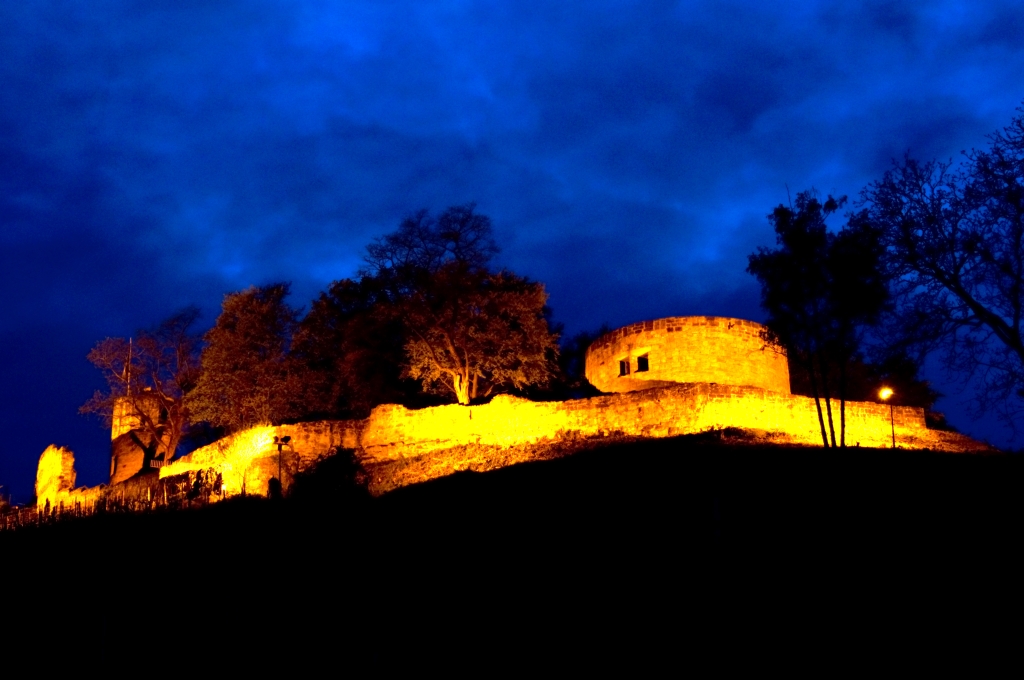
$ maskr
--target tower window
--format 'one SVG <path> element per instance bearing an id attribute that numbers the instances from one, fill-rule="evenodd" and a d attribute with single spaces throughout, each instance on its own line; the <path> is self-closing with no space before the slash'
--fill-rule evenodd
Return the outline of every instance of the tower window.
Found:
<path id="1" fill-rule="evenodd" d="M 628 359 L 619 361 L 619 376 L 627 376 L 630 372 L 630 363 Z"/>
<path id="2" fill-rule="evenodd" d="M 637 360 L 637 367 L 636 372 L 645 372 L 649 370 L 649 362 L 648 353 L 638 357 Z"/>

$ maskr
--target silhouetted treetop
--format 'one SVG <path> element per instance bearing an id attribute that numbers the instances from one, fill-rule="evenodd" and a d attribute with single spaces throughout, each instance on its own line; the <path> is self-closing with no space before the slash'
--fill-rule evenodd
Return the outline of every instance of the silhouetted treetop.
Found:
<path id="1" fill-rule="evenodd" d="M 263 423 L 274 423 L 294 416 L 300 391 L 298 377 L 291 370 L 287 351 L 298 314 L 284 301 L 290 289 L 288 283 L 278 283 L 226 295 L 216 324 L 205 336 L 207 345 L 202 355 L 202 373 L 193 391 L 188 395 L 187 403 L 195 419 L 235 431 Z"/>
<path id="2" fill-rule="evenodd" d="M 761 284 L 761 304 L 768 313 L 766 339 L 786 347 L 790 361 L 806 371 L 811 392 L 816 401 L 823 442 L 827 446 L 845 445 L 845 402 L 848 398 L 848 368 L 858 354 L 864 328 L 876 323 L 888 300 L 888 292 L 880 264 L 881 249 L 876 228 L 864 215 L 852 215 L 843 231 L 829 232 L 826 219 L 846 203 L 846 199 L 829 196 L 823 204 L 810 191 L 797 194 L 794 206 L 777 206 L 768 218 L 776 234 L 777 249 L 761 248 L 749 257 L 748 272 L 756 276 Z M 831 404 L 834 387 L 838 389 L 840 404 L 840 439 L 836 440 Z M 824 398 L 825 410 L 823 415 L 819 396 Z M 835 386 L 830 379 L 834 372 L 838 379 Z"/>
<path id="3" fill-rule="evenodd" d="M 366 274 L 376 276 L 388 271 L 401 272 L 417 269 L 433 272 L 446 264 L 454 262 L 468 269 L 485 269 L 499 250 L 494 240 L 491 220 L 486 216 L 475 213 L 475 204 L 468 204 L 450 207 L 435 218 L 424 208 L 403 220 L 396 231 L 376 239 L 368 246 L 365 261 L 367 265 Z"/>
<path id="4" fill-rule="evenodd" d="M 419 383 L 402 377 L 405 360 L 405 326 L 398 306 L 392 302 L 376 278 L 367 276 L 357 280 L 345 279 L 334 282 L 312 304 L 308 313 L 299 324 L 294 336 L 291 351 L 294 368 L 302 375 L 304 412 L 300 417 L 365 417 L 374 406 L 385 403 L 418 404 Z"/>
<path id="5" fill-rule="evenodd" d="M 960 165 L 936 160 L 922 162 L 907 156 L 862 192 L 866 215 L 880 230 L 886 272 L 898 306 L 885 325 L 888 343 L 898 352 L 919 357 L 940 349 L 947 367 L 966 381 L 978 378 L 976 396 L 979 410 L 996 408 L 1012 427 L 1024 405 L 1024 337 L 1021 326 L 1024 315 L 1024 108 L 1003 131 L 990 135 L 989 149 L 966 152 Z"/>
<path id="6" fill-rule="evenodd" d="M 183 399 L 194 387 L 200 375 L 200 338 L 193 328 L 200 312 L 196 307 L 189 307 L 171 316 L 154 329 L 138 331 L 133 338 L 107 338 L 97 344 L 88 354 L 88 360 L 102 372 L 108 386 L 107 391 L 95 393 L 80 409 L 80 413 L 97 415 L 110 427 L 116 404 L 120 415 L 134 421 L 155 440 L 159 441 L 168 458 L 173 457 L 191 418 Z"/>
<path id="7" fill-rule="evenodd" d="M 395 232 L 376 239 L 368 246 L 363 279 L 382 292 L 377 304 L 395 313 L 402 323 L 404 335 L 404 375 L 421 382 L 425 391 L 448 394 L 464 404 L 493 393 L 498 389 L 520 389 L 547 384 L 556 371 L 557 337 L 548 324 L 544 286 L 509 272 L 493 272 L 488 265 L 498 251 L 489 217 L 475 213 L 474 203 L 451 207 L 435 218 L 423 209 L 403 221 Z"/>
<path id="8" fill-rule="evenodd" d="M 547 297 L 543 285 L 508 272 L 467 271 L 455 261 L 440 268 L 404 302 L 403 313 L 407 330 L 407 375 L 423 382 L 424 388 L 454 395 L 461 405 L 489 395 L 501 387 L 521 389 L 531 386 L 545 387 L 557 370 L 557 334 L 551 331 L 545 314 Z"/>

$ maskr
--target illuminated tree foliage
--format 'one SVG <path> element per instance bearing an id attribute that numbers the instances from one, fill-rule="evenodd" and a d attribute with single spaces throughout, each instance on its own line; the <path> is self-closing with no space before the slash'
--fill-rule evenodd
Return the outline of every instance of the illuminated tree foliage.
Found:
<path id="1" fill-rule="evenodd" d="M 888 295 L 879 261 L 881 252 L 876 231 L 864 215 L 854 215 L 842 231 L 835 233 L 827 231 L 826 221 L 846 200 L 830 197 L 822 204 L 809 191 L 798 194 L 793 207 L 779 206 L 768 216 L 777 236 L 778 249 L 761 248 L 749 257 L 748 271 L 757 277 L 762 287 L 761 303 L 768 313 L 766 340 L 784 346 L 792 363 L 805 370 L 816 405 L 824 446 L 845 446 L 845 403 L 849 396 L 848 374 L 850 365 L 858 354 L 864 327 L 874 324 L 887 303 Z M 837 443 L 831 403 L 835 390 L 840 402 L 840 435 Z M 836 384 L 829 378 L 837 374 Z"/>
<path id="2" fill-rule="evenodd" d="M 194 308 L 188 308 L 174 315 L 152 330 L 140 331 L 132 338 L 108 338 L 98 343 L 88 354 L 88 360 L 101 370 L 108 385 L 105 392 L 97 391 L 79 412 L 100 416 L 109 428 L 116 405 L 120 416 L 135 420 L 141 429 L 166 452 L 168 461 L 175 453 L 191 418 L 184 398 L 195 386 L 200 370 L 199 351 L 201 338 L 192 330 L 200 312 Z"/>
<path id="3" fill-rule="evenodd" d="M 504 388 L 515 389 L 546 385 L 557 369 L 557 335 L 550 330 L 545 314 L 546 294 L 542 285 L 507 272 L 493 273 L 487 266 L 497 250 L 489 218 L 475 213 L 473 204 L 451 207 L 435 219 L 423 210 L 404 221 L 396 232 L 375 240 L 368 248 L 364 277 L 372 278 L 402 318 L 405 336 L 406 375 L 421 382 L 425 389 L 454 395 L 459 403 L 465 404 Z"/>
<path id="4" fill-rule="evenodd" d="M 225 296 L 221 313 L 214 326 L 205 336 L 206 345 L 201 358 L 202 373 L 186 401 L 194 419 L 205 421 L 214 426 L 236 431 L 260 424 L 278 423 L 293 416 L 298 410 L 297 401 L 301 392 L 300 380 L 292 373 L 287 351 L 297 314 L 285 301 L 290 286 L 285 282 L 261 287 L 255 287 Z"/>
<path id="5" fill-rule="evenodd" d="M 557 355 L 557 336 L 550 332 L 544 313 L 547 296 L 543 286 L 507 272 L 492 274 L 485 271 L 471 271 L 453 262 L 434 272 L 426 283 L 411 294 L 406 304 L 408 375 L 422 382 L 425 388 L 454 394 L 459 403 L 465 404 L 505 386 L 518 389 L 546 385 L 553 374 Z"/>
<path id="6" fill-rule="evenodd" d="M 1021 326 L 1024 309 L 1024 108 L 1004 131 L 991 135 L 989 149 L 967 151 L 961 164 L 937 161 L 920 162 L 908 156 L 862 193 L 866 212 L 881 229 L 885 268 L 898 305 L 886 326 L 888 344 L 900 351 L 921 357 L 938 349 L 948 368 L 966 383 L 976 378 L 978 411 L 995 408 L 1013 428 L 1024 405 L 1024 337 Z"/>

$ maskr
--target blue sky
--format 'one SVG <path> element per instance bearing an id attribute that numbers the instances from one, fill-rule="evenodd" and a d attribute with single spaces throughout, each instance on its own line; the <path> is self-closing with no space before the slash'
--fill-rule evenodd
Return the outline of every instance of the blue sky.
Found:
<path id="1" fill-rule="evenodd" d="M 198 304 L 211 325 L 225 293 L 277 280 L 293 282 L 293 305 L 305 305 L 332 281 L 355 274 L 365 245 L 411 212 L 473 201 L 495 222 L 503 266 L 546 283 L 554 313 L 570 332 L 670 315 L 709 314 L 762 320 L 756 283 L 745 271 L 747 254 L 775 242 L 765 215 L 803 188 L 854 196 L 902 156 L 954 158 L 1009 122 L 1024 98 L 1024 10 L 1015 2 L 683 2 L 550 2 L 332 2 L 269 0 L 222 2 L 97 0 L 29 1 L 0 5 L 0 237 L 6 309 L 0 327 L 7 353 L 1 418 L 7 446 L 0 460 L 0 483 L 23 497 L 30 493 L 36 460 L 52 442 L 75 450 L 81 484 L 105 481 L 109 437 L 98 423 L 76 413 L 102 380 L 84 357 L 97 340 L 150 326 L 187 304 Z M 939 407 L 971 435 L 1007 443 L 995 422 L 969 420 L 952 385 Z"/>

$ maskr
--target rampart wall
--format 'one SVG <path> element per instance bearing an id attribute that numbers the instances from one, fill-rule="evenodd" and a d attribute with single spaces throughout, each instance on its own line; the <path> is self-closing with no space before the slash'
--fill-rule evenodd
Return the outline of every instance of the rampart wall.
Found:
<path id="1" fill-rule="evenodd" d="M 413 410 L 397 405 L 378 406 L 366 420 L 321 422 L 254 428 L 204 447 L 161 469 L 160 477 L 213 468 L 222 471 L 229 496 L 241 492 L 244 484 L 249 493 L 266 493 L 268 479 L 279 474 L 287 487 L 290 477 L 340 447 L 354 450 L 364 465 L 370 467 L 404 459 L 428 456 L 444 460 L 448 451 L 469 447 L 489 447 L 495 450 L 547 442 L 614 435 L 658 438 L 728 428 L 756 430 L 775 443 L 821 445 L 821 435 L 814 399 L 755 387 L 692 383 L 563 402 L 534 402 L 506 395 L 496 397 L 488 404 L 470 406 L 452 405 Z M 891 413 L 898 447 L 954 451 L 979 451 L 988 448 L 964 436 L 927 429 L 922 408 L 896 406 Z M 889 447 L 893 439 L 888 405 L 848 401 L 846 408 L 848 446 Z M 291 436 L 291 443 L 279 453 L 273 437 Z M 433 467 L 437 475 L 451 473 L 455 468 L 441 464 Z M 833 404 L 837 432 L 839 427 L 838 403 Z"/>
<path id="2" fill-rule="evenodd" d="M 74 453 L 68 449 L 52 445 L 45 449 L 39 460 L 35 485 L 36 507 L 41 510 L 55 510 L 75 507 L 92 509 L 105 486 L 74 488 L 77 475 L 74 466 Z"/>
<path id="3" fill-rule="evenodd" d="M 74 488 L 76 477 L 76 472 L 74 468 L 74 454 L 67 448 L 49 445 L 41 455 L 37 467 L 37 475 L 34 488 L 36 499 L 37 507 L 55 507 L 58 502 L 59 494 L 67 492 Z"/>
<path id="4" fill-rule="evenodd" d="M 489 404 L 477 406 L 443 406 L 414 411 L 393 405 L 377 407 L 362 430 L 358 452 L 366 460 L 381 460 L 418 455 L 442 448 L 472 444 L 507 446 L 570 434 L 587 437 L 616 433 L 644 437 L 664 437 L 732 427 L 773 433 L 778 441 L 814 445 L 822 443 L 814 399 L 753 387 L 693 383 L 563 402 L 533 402 L 509 396 L 498 396 Z M 891 445 L 890 414 L 888 405 L 848 401 L 846 440 L 852 446 L 886 447 Z M 937 432 L 926 429 L 923 409 L 912 407 L 894 407 L 893 422 L 898 444 L 908 448 L 943 448 Z M 838 430 L 838 403 L 834 403 L 836 426 Z"/>
<path id="5" fill-rule="evenodd" d="M 39 509 L 91 512 L 98 506 L 148 507 L 167 498 L 169 483 L 176 498 L 201 482 L 208 497 L 221 484 L 228 497 L 239 493 L 266 494 L 271 477 L 281 479 L 287 491 L 293 476 L 340 449 L 353 449 L 369 474 L 371 492 L 380 493 L 394 487 L 466 469 L 484 470 L 549 456 L 549 450 L 568 443 L 568 449 L 581 440 L 615 436 L 655 438 L 734 428 L 758 432 L 769 442 L 820 446 L 820 429 L 814 399 L 755 387 L 700 383 L 690 383 L 562 402 L 534 402 L 502 394 L 487 404 L 470 406 L 452 405 L 413 410 L 397 405 L 378 406 L 366 420 L 316 422 L 253 428 L 222 439 L 186 455 L 160 469 L 159 476 L 134 477 L 116 485 L 75 489 L 74 455 L 69 451 L 52 445 L 40 457 L 36 487 Z M 848 402 L 846 408 L 848 446 L 890 447 L 894 430 L 898 447 L 956 452 L 986 451 L 990 448 L 959 434 L 927 429 L 922 408 L 896 406 L 892 410 L 880 403 Z M 838 404 L 833 404 L 836 429 L 839 422 Z"/>
<path id="6" fill-rule="evenodd" d="M 311 467 L 320 459 L 333 453 L 339 448 L 359 450 L 360 436 L 367 420 L 323 421 L 287 425 L 255 427 L 224 438 L 184 456 L 160 469 L 160 479 L 192 472 L 213 469 L 221 472 L 226 493 L 236 495 L 243 492 L 265 494 L 269 480 L 275 477 L 281 480 L 286 488 L 295 474 Z M 279 447 L 274 438 L 290 437 L 289 442 Z"/>
<path id="7" fill-rule="evenodd" d="M 586 352 L 586 378 L 596 387 L 605 392 L 624 392 L 679 383 L 714 383 L 726 385 L 746 385 L 790 394 L 788 359 L 780 347 L 766 345 L 761 336 L 763 328 L 760 324 L 740 319 L 700 316 L 696 317 L 673 317 L 636 323 L 607 333 L 593 342 Z"/>

